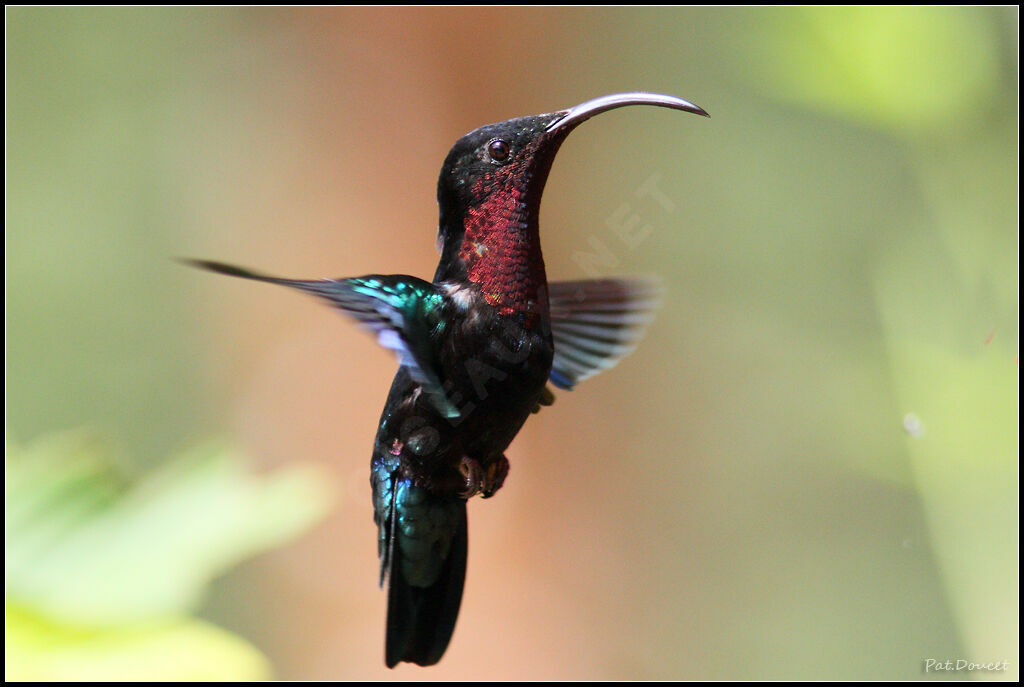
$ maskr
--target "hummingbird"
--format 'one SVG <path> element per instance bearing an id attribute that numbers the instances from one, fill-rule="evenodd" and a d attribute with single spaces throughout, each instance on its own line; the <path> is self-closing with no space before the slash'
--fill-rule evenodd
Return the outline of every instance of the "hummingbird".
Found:
<path id="1" fill-rule="evenodd" d="M 399 364 L 380 419 L 372 453 L 370 481 L 380 563 L 380 586 L 388 582 L 385 663 L 390 669 L 402 661 L 429 667 L 440 660 L 451 639 L 461 602 L 467 562 L 467 500 L 476 495 L 489 499 L 502 487 L 510 468 L 504 453 L 529 416 L 555 401 L 550 385 L 565 390 L 614 365 L 635 347 L 658 302 L 658 286 L 646 279 L 600 279 L 548 282 L 540 245 L 538 217 L 543 191 L 558 149 L 572 130 L 597 114 L 625 106 L 652 105 L 708 116 L 702 108 L 674 96 L 635 92 L 602 96 L 568 109 L 486 125 L 458 138 L 444 161 L 437 184 L 439 264 L 431 282 L 410 275 L 374 274 L 351 278 L 303 280 L 274 277 L 220 262 L 187 259 L 191 265 L 227 275 L 292 287 L 321 298 L 361 324 L 398 357 Z"/>

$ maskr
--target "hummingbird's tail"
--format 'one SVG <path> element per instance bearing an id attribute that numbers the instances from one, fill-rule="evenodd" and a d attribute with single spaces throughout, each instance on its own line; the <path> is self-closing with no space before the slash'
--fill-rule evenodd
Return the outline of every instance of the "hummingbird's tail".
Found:
<path id="1" fill-rule="evenodd" d="M 406 490 L 400 482 L 396 490 L 395 506 L 390 519 L 392 528 L 388 544 L 391 549 L 387 558 L 387 572 L 389 579 L 385 661 L 389 668 L 402 661 L 428 666 L 437 663 L 445 652 L 454 629 L 461 602 L 466 569 L 468 532 L 465 499 L 436 496 L 424 489 L 409 486 Z"/>

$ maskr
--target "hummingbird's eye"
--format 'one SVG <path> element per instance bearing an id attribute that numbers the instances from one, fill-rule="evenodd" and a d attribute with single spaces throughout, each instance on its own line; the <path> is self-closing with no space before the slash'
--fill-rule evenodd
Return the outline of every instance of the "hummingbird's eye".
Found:
<path id="1" fill-rule="evenodd" d="M 510 153 L 510 149 L 507 143 L 503 140 L 499 139 L 495 139 L 488 144 L 487 151 L 491 159 L 498 162 L 502 162 L 508 159 Z"/>

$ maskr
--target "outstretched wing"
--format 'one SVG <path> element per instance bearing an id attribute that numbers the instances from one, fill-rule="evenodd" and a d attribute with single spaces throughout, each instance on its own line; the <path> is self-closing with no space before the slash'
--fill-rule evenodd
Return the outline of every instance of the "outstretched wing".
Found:
<path id="1" fill-rule="evenodd" d="M 445 328 L 444 310 L 446 306 L 444 297 L 434 285 L 421 279 L 405 275 L 370 275 L 361 277 L 329 280 L 297 280 L 272 277 L 224 263 L 200 260 L 186 260 L 187 264 L 227 275 L 293 287 L 322 297 L 375 334 L 379 343 L 397 353 L 401 365 L 405 366 L 414 380 L 419 382 L 434 407 L 446 418 L 459 417 L 459 411 L 447 396 L 435 368 L 433 343 Z"/>
<path id="2" fill-rule="evenodd" d="M 571 390 L 577 383 L 604 370 L 610 369 L 635 348 L 659 303 L 660 289 L 658 282 L 651 279 L 632 278 L 553 282 L 549 284 L 549 294 L 554 352 L 550 381 L 558 387 Z"/>

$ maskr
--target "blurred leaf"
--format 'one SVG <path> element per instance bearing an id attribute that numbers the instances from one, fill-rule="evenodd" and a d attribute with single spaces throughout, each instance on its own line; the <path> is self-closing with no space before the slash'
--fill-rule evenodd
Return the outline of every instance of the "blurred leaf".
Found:
<path id="1" fill-rule="evenodd" d="M 896 337 L 890 342 L 894 379 L 905 408 L 919 417 L 923 426 L 920 436 L 907 438 L 915 479 L 926 514 L 933 545 L 948 594 L 971 656 L 990 656 L 1009 661 L 1015 674 L 1018 654 L 1018 551 L 1014 543 L 1018 538 L 1019 424 L 1018 376 L 1013 353 L 995 343 L 973 357 L 941 349 L 929 343 Z"/>
<path id="2" fill-rule="evenodd" d="M 7 597 L 64 622 L 91 625 L 121 624 L 187 611 L 197 606 L 206 582 L 243 559 L 286 541 L 322 516 L 329 502 L 323 476 L 309 467 L 285 467 L 271 475 L 258 477 L 247 474 L 239 456 L 221 447 L 207 446 L 190 452 L 135 480 L 119 474 L 98 442 L 78 433 L 43 440 L 23 450 L 7 446 L 7 553 L 5 570 Z"/>
<path id="3" fill-rule="evenodd" d="M 244 640 L 204 621 L 185 617 L 175 617 L 164 620 L 102 629 L 86 629 L 62 625 L 24 608 L 8 605 L 6 609 L 6 679 L 22 681 L 112 681 L 261 680 L 270 678 L 270 665 L 260 652 Z"/>
<path id="4" fill-rule="evenodd" d="M 996 36 L 988 14 L 975 8 L 933 7 L 832 7 L 828 8 L 795 8 L 772 12 L 770 20 L 761 25 L 748 49 L 752 54 L 750 73 L 759 76 L 757 83 L 766 93 L 901 133 L 943 129 L 980 121 L 978 111 L 997 92 L 1000 67 Z"/>
<path id="5" fill-rule="evenodd" d="M 980 233 L 976 218 L 956 227 L 957 212 L 943 232 L 927 226 L 891 242 L 887 256 L 879 262 L 874 277 L 879 312 L 882 319 L 893 386 L 903 412 L 916 421 L 905 432 L 916 487 L 923 505 L 939 569 L 970 656 L 1010 661 L 1011 671 L 1017 671 L 1017 629 L 1018 525 L 1019 439 L 1019 369 L 1017 361 L 1017 276 L 1014 270 L 995 269 L 1004 262 L 996 252 L 989 252 L 989 270 L 982 270 L 983 258 L 966 262 L 954 245 L 940 240 L 961 233 Z M 991 251 L 996 241 L 981 244 Z M 902 420 L 893 417 L 893 432 Z"/>

